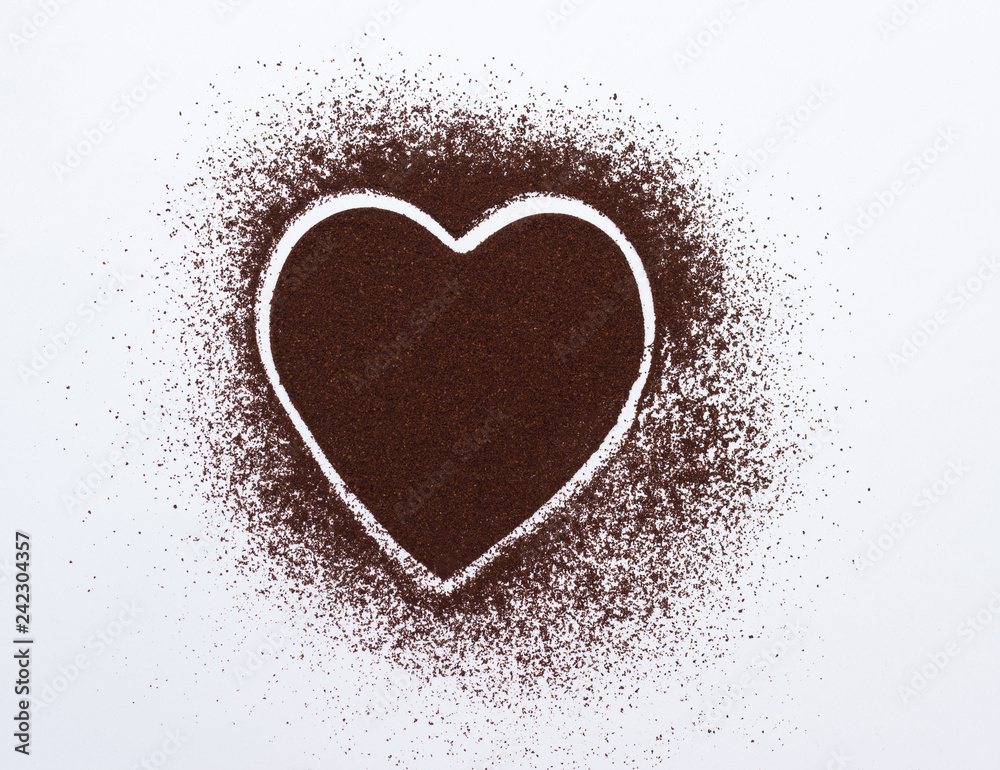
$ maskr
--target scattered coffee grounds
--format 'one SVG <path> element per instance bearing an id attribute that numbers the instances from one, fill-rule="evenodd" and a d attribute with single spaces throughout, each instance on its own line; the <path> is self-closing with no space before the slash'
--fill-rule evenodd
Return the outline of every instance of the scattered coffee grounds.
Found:
<path id="1" fill-rule="evenodd" d="M 425 695 L 405 702 L 426 718 L 452 712 L 431 683 L 448 680 L 467 698 L 503 704 L 524 718 L 522 744 L 555 707 L 615 708 L 686 664 L 710 666 L 742 601 L 737 579 L 771 518 L 787 508 L 793 469 L 801 456 L 794 420 L 806 399 L 795 379 L 799 316 L 788 285 L 745 215 L 703 185 L 713 157 L 698 147 L 678 147 L 668 127 L 626 115 L 613 93 L 579 106 L 530 90 L 514 97 L 509 73 L 464 78 L 355 63 L 311 69 L 281 67 L 271 94 L 247 100 L 265 66 L 248 73 L 240 100 L 221 91 L 202 112 L 210 136 L 198 178 L 170 195 L 175 235 L 190 256 L 183 272 L 165 262 L 161 275 L 178 293 L 176 334 L 188 357 L 175 379 L 193 429 L 178 440 L 177 455 L 200 467 L 208 526 L 237 553 L 239 570 L 264 579 L 261 591 L 317 632 L 312 649 L 318 670 L 334 643 L 403 668 Z M 632 430 L 608 463 L 533 530 L 448 595 L 425 591 L 374 541 L 332 488 L 274 394 L 257 349 L 254 312 L 263 272 L 288 225 L 317 200 L 351 190 L 381 191 L 422 209 L 451 233 L 463 233 L 492 207 L 525 193 L 553 193 L 582 201 L 611 219 L 635 247 L 649 275 L 657 324 L 652 365 Z M 447 576 L 530 511 L 593 449 L 634 377 L 640 340 L 634 286 L 602 236 L 566 218 L 531 218 L 483 245 L 470 260 L 453 256 L 405 220 L 363 210 L 325 222 L 303 241 L 283 274 L 273 311 L 280 368 L 338 468 L 385 522 L 436 573 Z"/>
<path id="2" fill-rule="evenodd" d="M 465 568 L 529 518 L 585 464 L 615 424 L 639 372 L 643 349 L 643 318 L 637 288 L 624 255 L 610 237 L 588 222 L 561 215 L 536 215 L 500 230 L 472 252 L 457 254 L 420 225 L 399 214 L 368 207 L 335 215 L 314 227 L 294 246 L 281 271 L 292 277 L 311 271 L 310 280 L 284 288 L 280 276 L 271 314 L 271 343 L 277 371 L 294 405 L 338 474 L 401 546 L 443 580 Z M 603 323 L 588 329 L 587 323 L 604 311 Z M 583 328 L 587 339 L 572 342 Z"/>

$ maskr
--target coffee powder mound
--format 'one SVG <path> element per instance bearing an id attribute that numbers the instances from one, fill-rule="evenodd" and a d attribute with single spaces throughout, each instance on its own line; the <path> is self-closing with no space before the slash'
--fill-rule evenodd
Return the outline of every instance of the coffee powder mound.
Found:
<path id="1" fill-rule="evenodd" d="M 789 362 L 798 351 L 797 314 L 765 248 L 738 212 L 703 186 L 709 154 L 679 151 L 669 129 L 624 115 L 614 95 L 579 107 L 539 93 L 511 96 L 508 77 L 484 73 L 477 88 L 471 78 L 371 69 L 359 62 L 317 70 L 284 68 L 285 88 L 248 104 L 219 93 L 204 118 L 218 138 L 201 163 L 201 177 L 173 194 L 174 233 L 190 250 L 178 336 L 188 355 L 184 376 L 193 428 L 183 452 L 204 462 L 202 485 L 217 530 L 250 538 L 239 563 L 247 575 L 268 575 L 270 598 L 308 615 L 325 637 L 388 659 L 422 681 L 458 676 L 462 691 L 529 710 L 538 687 L 594 704 L 607 692 L 636 688 L 639 668 L 673 670 L 683 658 L 706 666 L 715 655 L 711 617 L 733 613 L 746 598 L 732 592 L 751 546 L 794 493 L 787 479 L 799 457 L 792 422 L 801 400 Z M 265 374 L 255 339 L 255 305 L 264 269 L 287 226 L 318 199 L 352 190 L 384 192 L 422 209 L 453 234 L 463 233 L 487 211 L 525 193 L 553 193 L 582 201 L 612 219 L 636 249 L 650 279 L 657 323 L 653 363 L 632 429 L 609 462 L 537 527 L 450 594 L 425 591 L 367 533 L 333 489 L 281 406 Z M 562 222 L 531 221 L 490 248 L 497 272 L 515 263 L 519 248 L 531 248 L 532 260 L 556 259 L 556 242 L 578 242 L 563 276 L 557 264 L 541 265 L 537 275 L 468 274 L 461 260 L 431 276 L 406 260 L 412 225 L 363 212 L 334 220 L 301 247 L 282 279 L 274 333 L 289 345 L 279 365 L 298 385 L 291 397 L 322 412 L 325 451 L 384 517 L 392 515 L 408 488 L 421 483 L 463 432 L 488 426 L 492 437 L 456 475 L 470 473 L 423 503 L 451 516 L 451 525 L 476 530 L 474 504 L 506 527 L 533 508 L 593 448 L 635 373 L 638 350 L 634 287 L 617 291 L 623 273 L 595 234 Z M 460 338 L 469 356 L 442 372 L 442 402 L 395 391 L 439 359 L 417 344 L 392 353 L 394 335 L 420 307 L 434 307 L 429 342 Z M 481 380 L 459 370 L 530 354 L 541 338 L 510 331 L 547 322 L 551 308 L 562 331 L 591 319 L 586 333 L 549 340 L 570 362 L 562 369 L 553 346 L 536 382 L 524 371 L 502 392 L 503 366 Z M 449 557 L 433 544 L 448 531 L 417 528 L 406 543 L 444 576 L 484 548 L 497 533 L 472 538 Z M 398 401 L 421 425 L 405 427 L 407 437 L 441 432 L 441 444 L 431 448 L 387 438 L 398 412 L 367 423 L 363 416 Z M 349 276 L 376 268 L 362 264 L 366 251 L 397 263 L 370 297 Z M 498 313 L 497 330 L 477 338 L 460 320 L 467 313 Z M 507 461 L 524 466 L 518 483 L 498 484 L 487 475 Z M 506 280 L 518 282 L 519 304 L 503 304 L 499 291 Z M 362 326 L 379 338 L 374 349 L 351 347 Z M 552 405 L 538 404 L 552 386 L 567 388 Z M 343 346 L 349 364 L 332 362 L 328 345 Z M 348 376 L 325 389 L 320 381 L 328 369 Z M 542 426 L 544 408 L 552 408 L 561 427 Z M 309 335 L 335 335 L 317 347 Z M 521 425 L 530 440 L 515 444 Z M 328 291 L 347 303 L 325 302 Z M 573 434 L 583 424 L 594 434 Z"/>
<path id="2" fill-rule="evenodd" d="M 474 562 L 531 516 L 584 465 L 616 423 L 639 371 L 643 350 L 643 325 L 638 290 L 624 255 L 610 237 L 588 222 L 562 215 L 535 215 L 507 226 L 469 253 L 457 254 L 420 225 L 402 215 L 368 207 L 337 214 L 316 225 L 296 244 L 283 265 L 271 306 L 271 343 L 278 373 L 294 405 L 334 469 L 401 547 L 445 581 Z M 295 280 L 309 271 L 308 281 Z"/>

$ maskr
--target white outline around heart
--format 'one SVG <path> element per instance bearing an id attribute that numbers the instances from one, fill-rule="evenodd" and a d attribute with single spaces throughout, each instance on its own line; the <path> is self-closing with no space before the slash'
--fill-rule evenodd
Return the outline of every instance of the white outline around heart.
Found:
<path id="1" fill-rule="evenodd" d="M 552 194 L 530 194 L 517 197 L 483 214 L 474 226 L 457 240 L 429 215 L 411 204 L 382 193 L 362 191 L 321 198 L 293 221 L 276 246 L 262 280 L 255 309 L 257 342 L 263 364 L 275 393 L 316 460 L 338 494 L 366 530 L 387 553 L 396 559 L 418 584 L 431 591 L 449 593 L 464 584 L 512 543 L 539 526 L 549 513 L 590 479 L 620 445 L 636 417 L 638 402 L 650 371 L 655 333 L 655 320 L 651 289 L 645 269 L 633 246 L 610 219 L 582 201 Z M 398 213 L 421 225 L 456 253 L 469 253 L 491 236 L 517 220 L 537 214 L 563 214 L 587 221 L 607 234 L 622 251 L 636 280 L 644 322 L 644 350 L 637 377 L 615 425 L 584 465 L 530 517 L 468 566 L 445 580 L 434 574 L 399 545 L 368 509 L 351 491 L 327 458 L 292 403 L 282 384 L 273 361 L 270 337 L 270 306 L 280 272 L 292 248 L 313 227 L 334 214 L 361 208 L 374 208 Z"/>

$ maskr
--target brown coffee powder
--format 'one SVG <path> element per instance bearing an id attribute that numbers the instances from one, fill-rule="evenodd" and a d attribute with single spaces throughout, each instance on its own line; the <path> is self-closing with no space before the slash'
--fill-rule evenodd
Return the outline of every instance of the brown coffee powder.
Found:
<path id="1" fill-rule="evenodd" d="M 273 601 L 285 601 L 331 638 L 391 659 L 422 681 L 441 673 L 459 678 L 465 691 L 530 710 L 529 692 L 541 681 L 594 704 L 594 682 L 633 687 L 635 666 L 650 660 L 674 671 L 681 647 L 706 664 L 716 653 L 706 608 L 733 613 L 744 597 L 727 595 L 755 539 L 787 493 L 787 469 L 798 457 L 788 418 L 802 398 L 787 382 L 788 360 L 797 350 L 795 309 L 784 298 L 784 286 L 745 219 L 701 184 L 709 154 L 678 150 L 669 129 L 625 116 L 611 96 L 579 109 L 538 93 L 518 100 L 503 93 L 507 77 L 487 75 L 489 97 L 470 97 L 468 79 L 371 69 L 358 61 L 344 74 L 337 67 L 288 75 L 287 89 L 247 107 L 217 96 L 206 116 L 221 137 L 204 160 L 202 177 L 174 195 L 178 234 L 191 244 L 181 342 L 189 353 L 189 367 L 177 376 L 198 383 L 190 397 L 196 436 L 178 454 L 205 461 L 203 488 L 217 528 L 251 537 L 241 569 L 271 577 Z M 583 201 L 611 218 L 635 247 L 650 278 L 657 321 L 656 355 L 633 430 L 612 461 L 538 528 L 447 597 L 423 591 L 376 545 L 333 491 L 271 390 L 254 339 L 254 307 L 262 272 L 288 223 L 322 196 L 360 189 L 384 191 L 426 211 L 452 233 L 461 233 L 492 207 L 522 193 L 553 192 Z M 503 286 L 489 275 L 464 273 L 457 259 L 449 271 L 420 277 L 394 271 L 375 303 L 363 303 L 358 282 L 343 286 L 361 319 L 319 299 L 320 287 L 371 247 L 388 260 L 409 241 L 399 231 L 342 248 L 361 231 L 341 226 L 289 266 L 275 311 L 282 335 L 298 328 L 325 335 L 337 325 L 376 331 L 339 364 L 324 358 L 324 344 L 292 346 L 285 367 L 312 358 L 338 376 L 335 393 L 312 393 L 310 373 L 302 371 L 299 404 L 329 397 L 331 408 L 356 400 L 340 417 L 330 413 L 326 447 L 365 492 L 382 517 L 426 517 L 430 511 L 469 511 L 474 477 L 485 478 L 528 425 L 542 423 L 525 369 L 509 395 L 499 386 L 512 362 L 534 350 L 546 363 L 542 380 L 568 388 L 554 409 L 565 421 L 550 442 L 517 447 L 526 467 L 511 490 L 494 481 L 493 516 L 522 516 L 543 493 L 529 483 L 534 472 L 552 487 L 594 442 L 578 426 L 600 434 L 635 360 L 635 299 L 615 288 L 622 274 L 611 257 L 587 259 L 583 248 L 571 250 L 580 267 L 569 273 L 549 266 L 536 277 L 569 293 L 541 292 L 527 306 L 499 303 L 503 324 L 463 336 L 458 319 Z M 436 360 L 428 353 L 446 337 L 465 339 L 471 358 L 494 373 L 482 381 L 444 368 L 440 405 L 422 390 L 420 408 L 447 437 L 424 458 L 417 444 L 393 461 L 399 475 L 391 477 L 378 452 L 403 450 L 388 435 L 399 408 L 374 423 L 360 418 Z M 555 258 L 540 222 L 496 248 L 498 264 L 534 247 L 539 258 Z M 558 311 L 544 335 L 502 335 L 524 323 L 546 324 L 549 304 Z M 444 575 L 488 543 L 495 533 L 435 567 Z M 415 551 L 441 534 L 413 534 Z M 599 239 L 580 231 L 577 237 L 599 252 Z M 295 318 L 304 307 L 333 315 Z"/>
<path id="2" fill-rule="evenodd" d="M 322 264 L 303 285 L 285 294 L 278 286 L 271 323 L 276 369 L 295 406 L 339 475 L 401 546 L 443 580 L 469 565 L 538 510 L 593 455 L 615 423 L 637 376 L 643 348 L 642 314 L 635 282 L 623 254 L 607 235 L 584 221 L 562 215 L 536 215 L 500 231 L 470 253 L 458 254 L 406 216 L 375 209 L 360 209 L 333 216 L 311 229 L 294 247 L 281 270 L 290 277 L 304 273 L 309 265 Z M 622 306 L 572 350 L 557 348 L 607 303 Z"/>

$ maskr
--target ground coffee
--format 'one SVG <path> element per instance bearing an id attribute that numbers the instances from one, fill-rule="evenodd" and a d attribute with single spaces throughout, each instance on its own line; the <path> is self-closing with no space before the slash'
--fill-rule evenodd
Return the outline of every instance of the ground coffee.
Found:
<path id="1" fill-rule="evenodd" d="M 176 329 L 188 359 L 175 375 L 194 427 L 178 441 L 176 455 L 202 464 L 208 519 L 226 542 L 246 542 L 237 562 L 247 577 L 267 576 L 261 591 L 322 632 L 312 655 L 322 661 L 327 640 L 336 640 L 403 665 L 420 683 L 451 675 L 471 697 L 504 700 L 516 713 L 530 711 L 538 688 L 571 691 L 574 703 L 607 704 L 620 687 L 637 687 L 636 668 L 660 666 L 669 677 L 683 659 L 708 667 L 731 630 L 706 618 L 734 616 L 745 599 L 732 588 L 770 517 L 783 509 L 798 451 L 791 418 L 804 400 L 789 374 L 801 346 L 787 279 L 746 217 L 703 184 L 714 155 L 677 146 L 669 127 L 630 117 L 612 93 L 579 106 L 531 91 L 512 97 L 512 73 L 446 77 L 434 63 L 417 72 L 356 62 L 312 69 L 281 67 L 280 85 L 250 105 L 219 93 L 202 112 L 213 140 L 199 178 L 173 193 L 174 232 L 191 254 L 180 276 L 171 262 L 160 273 L 179 296 Z M 558 193 L 583 201 L 612 219 L 635 247 L 649 274 L 657 320 L 654 358 L 633 431 L 607 466 L 532 533 L 449 596 L 422 591 L 370 538 L 331 488 L 270 388 L 255 341 L 254 309 L 263 271 L 288 224 L 323 195 L 373 188 L 416 205 L 456 234 L 492 207 L 524 192 Z M 634 358 L 634 298 L 614 288 L 622 274 L 611 258 L 584 258 L 603 249 L 594 234 L 566 229 L 570 223 L 528 223 L 536 237 L 491 246 L 495 272 L 468 272 L 455 260 L 449 272 L 422 274 L 402 259 L 421 234 L 403 232 L 407 224 L 363 216 L 331 224 L 288 268 L 275 314 L 290 347 L 283 366 L 297 370 L 302 404 L 322 371 L 336 376 L 326 404 L 344 420 L 330 418 L 328 444 L 384 517 L 453 513 L 480 499 L 458 473 L 492 486 L 493 516 L 531 509 L 543 493 L 535 478 L 555 483 L 600 431 Z M 451 563 L 431 543 L 442 535 L 425 528 L 410 543 L 444 575 L 497 535 L 480 538 L 472 526 L 473 539 L 452 551 Z M 338 281 L 360 319 L 319 300 L 320 286 Z M 525 466 L 509 489 L 487 476 L 508 453 Z M 531 243 L 541 264 L 535 276 L 501 275 Z M 400 260 L 390 280 L 374 285 L 364 249 L 378 259 Z M 488 377 L 458 376 L 454 364 L 432 372 L 442 345 L 454 363 L 482 367 Z M 322 345 L 294 338 L 300 333 L 325 334 L 349 354 L 333 363 Z M 538 403 L 550 385 L 566 396 L 551 404 L 556 425 L 547 425 Z M 559 252 L 578 263 L 572 272 L 553 268 L 558 245 L 578 239 L 580 247 Z M 387 453 L 406 473 L 393 483 L 378 473 Z M 381 406 L 396 405 L 361 436 L 361 416 Z M 446 384 L 440 391 L 400 392 L 418 377 Z M 338 338 L 338 323 L 368 337 L 364 345 Z M 509 279 L 529 301 L 498 300 Z M 540 368 L 539 383 L 517 362 L 534 356 Z M 246 74 L 248 89 L 270 70 L 261 65 Z M 459 323 L 470 312 L 479 320 L 474 334 Z M 533 294 L 528 288 L 537 277 L 551 289 Z M 490 327 L 485 302 L 503 323 Z M 518 389 L 501 387 L 513 369 Z M 433 446 L 417 442 L 425 435 L 441 436 Z M 362 285 L 378 299 L 363 302 Z"/>
<path id="2" fill-rule="evenodd" d="M 277 284 L 271 316 L 272 348 L 278 373 L 292 401 L 329 460 L 347 484 L 402 547 L 443 580 L 469 565 L 538 510 L 592 456 L 616 422 L 638 372 L 643 349 L 643 325 L 637 287 L 624 255 L 607 235 L 587 222 L 563 215 L 539 214 L 502 229 L 470 253 L 457 254 L 420 225 L 399 214 L 372 208 L 340 213 L 312 228 L 293 248 L 283 267 L 283 276 L 296 277 L 318 264 L 307 283 Z"/>

